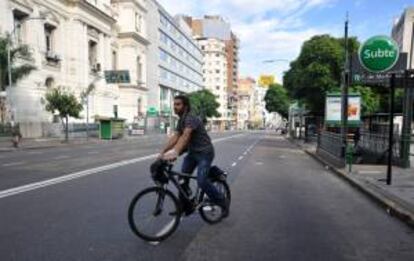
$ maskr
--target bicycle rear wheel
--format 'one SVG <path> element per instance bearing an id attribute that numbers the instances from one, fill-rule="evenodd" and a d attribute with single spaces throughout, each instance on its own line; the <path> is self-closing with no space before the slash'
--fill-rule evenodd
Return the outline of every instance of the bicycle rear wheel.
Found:
<path id="1" fill-rule="evenodd" d="M 128 216 L 129 225 L 133 232 L 139 237 L 150 242 L 158 242 L 164 240 L 176 230 L 179 224 L 181 215 L 181 209 L 178 200 L 171 191 L 158 187 L 152 187 L 144 190 L 137 194 L 132 200 L 129 207 Z"/>
<path id="2" fill-rule="evenodd" d="M 209 204 L 203 204 L 199 209 L 199 213 L 203 220 L 208 223 L 210 224 L 214 224 L 218 223 L 222 220 L 223 216 L 223 213 L 221 207 L 212 203 L 207 203 Z M 231 194 L 229 186 L 226 181 L 220 180 L 215 180 L 217 181 L 212 181 L 212 183 L 216 188 L 226 199 L 228 203 L 228 209 L 230 206 L 231 198 Z M 208 201 L 208 197 L 203 191 L 200 196 L 200 197 L 204 202 Z"/>

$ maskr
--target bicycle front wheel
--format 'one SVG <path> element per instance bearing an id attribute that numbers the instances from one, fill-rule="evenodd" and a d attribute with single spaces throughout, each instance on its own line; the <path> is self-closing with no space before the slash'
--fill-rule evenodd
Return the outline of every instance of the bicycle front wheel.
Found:
<path id="1" fill-rule="evenodd" d="M 144 190 L 136 195 L 132 200 L 129 207 L 128 216 L 129 225 L 133 232 L 139 237 L 150 242 L 158 242 L 164 240 L 172 234 L 177 228 L 179 224 L 181 216 L 181 209 L 178 200 L 171 191 L 158 187 L 152 187 Z"/>

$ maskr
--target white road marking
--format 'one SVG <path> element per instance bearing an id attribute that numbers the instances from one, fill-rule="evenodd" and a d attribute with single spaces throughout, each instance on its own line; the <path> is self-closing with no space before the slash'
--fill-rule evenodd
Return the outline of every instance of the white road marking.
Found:
<path id="1" fill-rule="evenodd" d="M 247 155 L 248 152 L 246 150 L 243 154 L 243 155 Z"/>
<path id="2" fill-rule="evenodd" d="M 241 156 L 237 159 L 240 160 L 244 159 L 243 158 L 243 156 Z"/>
<path id="3" fill-rule="evenodd" d="M 110 170 L 124 166 L 129 165 L 151 159 L 158 157 L 158 153 L 150 155 L 146 156 L 132 159 L 128 160 L 124 160 L 119 162 L 106 165 L 69 174 L 59 177 L 42 181 L 29 184 L 5 190 L 0 191 L 0 199 L 23 193 L 35 190 L 65 182 L 98 173 Z M 218 139 L 212 142 L 217 142 L 226 140 L 244 135 L 245 134 L 240 134 L 232 136 Z M 14 163 L 9 163 L 6 165 L 10 166 L 10 164 L 23 164 L 26 162 L 16 162 Z"/>
<path id="4" fill-rule="evenodd" d="M 233 164 L 231 166 L 233 167 L 237 165 L 236 161 L 235 163 L 234 161 Z"/>
<path id="5" fill-rule="evenodd" d="M 1 166 L 6 167 L 17 166 L 25 164 L 25 162 L 23 161 L 19 161 L 21 162 L 13 162 L 4 164 Z"/>

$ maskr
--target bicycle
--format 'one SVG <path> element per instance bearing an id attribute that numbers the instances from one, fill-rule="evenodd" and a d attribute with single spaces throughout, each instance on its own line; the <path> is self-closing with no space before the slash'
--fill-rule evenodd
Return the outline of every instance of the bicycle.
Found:
<path id="1" fill-rule="evenodd" d="M 191 197 L 192 191 L 188 191 L 180 185 L 180 178 L 187 178 L 191 180 L 196 180 L 197 176 L 180 173 L 172 170 L 174 164 L 164 161 L 160 161 L 160 165 L 157 171 L 152 172 L 152 177 L 156 185 L 145 189 L 138 193 L 132 200 L 129 206 L 128 213 L 128 219 L 129 225 L 134 234 L 146 241 L 151 242 L 159 242 L 164 240 L 174 233 L 178 226 L 185 211 L 187 216 L 192 214 L 197 210 L 204 221 L 210 224 L 215 224 L 220 222 L 223 218 L 223 213 L 222 208 L 209 201 L 208 197 L 201 188 L 197 186 L 196 193 Z M 209 178 L 213 185 L 225 196 L 229 208 L 230 206 L 231 194 L 229 186 L 226 180 L 227 173 L 214 166 L 210 169 Z M 168 187 L 168 183 L 172 183 L 178 192 L 178 198 Z"/>

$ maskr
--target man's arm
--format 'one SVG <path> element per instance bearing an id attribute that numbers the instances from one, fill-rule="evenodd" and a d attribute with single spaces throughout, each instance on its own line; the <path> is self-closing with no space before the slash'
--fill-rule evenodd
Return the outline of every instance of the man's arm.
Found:
<path id="1" fill-rule="evenodd" d="M 162 155 L 166 152 L 171 149 L 176 145 L 178 140 L 179 140 L 179 136 L 180 137 L 178 133 L 176 133 L 171 137 L 170 137 L 166 145 L 162 151 L 161 150 L 161 155 Z"/>
<path id="2" fill-rule="evenodd" d="M 179 155 L 182 153 L 187 146 L 190 141 L 191 135 L 191 134 L 193 130 L 192 128 L 186 127 L 184 130 L 182 135 L 180 136 L 179 137 L 174 147 L 174 149 L 177 153 Z"/>
<path id="3" fill-rule="evenodd" d="M 164 154 L 162 154 L 164 160 L 176 160 L 178 157 L 184 150 L 188 144 L 190 140 L 191 136 L 192 129 L 188 127 L 186 128 L 185 128 L 182 135 L 178 136 L 177 137 L 177 141 L 174 147 L 170 150 L 169 150 Z"/>

